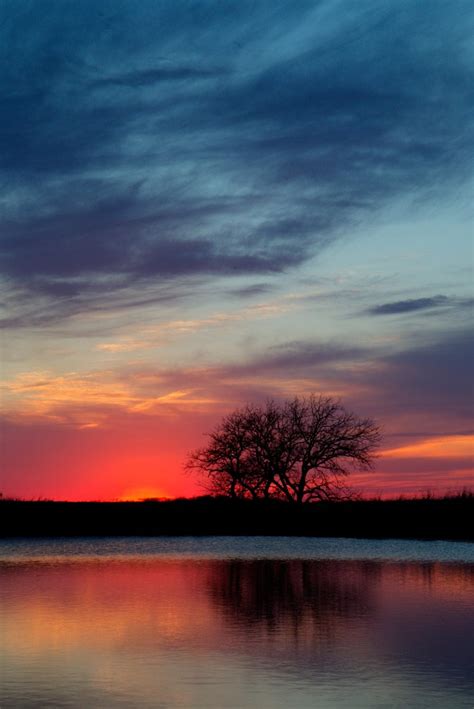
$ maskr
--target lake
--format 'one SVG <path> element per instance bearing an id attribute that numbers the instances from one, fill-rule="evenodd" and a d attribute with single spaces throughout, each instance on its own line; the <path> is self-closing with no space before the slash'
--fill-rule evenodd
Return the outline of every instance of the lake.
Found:
<path id="1" fill-rule="evenodd" d="M 37 707 L 117 708 L 232 707 L 287 708 L 424 707 L 446 709 L 474 707 L 474 545 L 468 543 L 257 537 L 3 540 L 0 544 L 1 709 Z"/>

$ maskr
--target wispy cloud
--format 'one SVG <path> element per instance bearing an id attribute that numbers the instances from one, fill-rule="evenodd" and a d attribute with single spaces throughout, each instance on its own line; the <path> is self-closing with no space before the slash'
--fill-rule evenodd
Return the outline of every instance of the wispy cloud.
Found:
<path id="1" fill-rule="evenodd" d="M 211 405 L 215 401 L 199 392 L 198 387 L 182 389 L 172 389 L 164 376 L 156 376 L 143 387 L 143 381 L 126 380 L 119 372 L 107 370 L 81 373 L 69 372 L 62 375 L 57 375 L 51 372 L 25 372 L 1 384 L 5 410 L 9 416 L 15 420 L 49 420 L 82 428 L 92 428 L 104 424 L 119 411 L 130 413 L 147 413 L 155 415 L 166 415 L 182 408 L 193 408 Z"/>
<path id="2" fill-rule="evenodd" d="M 474 299 L 465 299 L 450 297 L 443 295 L 437 295 L 435 296 L 389 302 L 374 306 L 367 310 L 368 313 L 374 315 L 394 315 L 410 313 L 424 310 L 458 308 L 472 308 L 474 303 Z"/>
<path id="3" fill-rule="evenodd" d="M 45 302 L 42 316 L 64 318 L 85 304 L 98 304 L 117 289 L 134 301 L 130 291 L 156 281 L 219 276 L 278 274 L 305 262 L 391 202 L 423 193 L 426 201 L 461 184 L 467 173 L 473 138 L 469 116 L 474 84 L 466 52 L 472 3 L 460 1 L 455 12 L 445 2 L 431 2 L 429 14 L 418 2 L 400 8 L 389 2 L 341 6 L 334 2 L 260 5 L 243 2 L 231 9 L 204 1 L 193 12 L 172 2 L 122 3 L 118 12 L 98 13 L 95 4 L 87 0 L 71 7 L 66 21 L 61 3 L 51 2 L 42 14 L 25 2 L 5 3 L 1 42 L 11 61 L 2 63 L 3 115 L 5 126 L 0 138 L 4 166 L 0 253 L 2 275 Z M 31 306 L 18 300 L 15 319 L 5 322 L 18 325 L 31 318 Z"/>
<path id="4" fill-rule="evenodd" d="M 470 458 L 474 470 L 474 435 L 455 436 L 450 436 L 436 437 L 420 441 L 416 443 L 392 449 L 387 449 L 381 453 L 382 457 L 402 459 L 407 458 L 447 458 L 451 459 L 458 458 Z"/>
<path id="5" fill-rule="evenodd" d="M 151 86 L 164 82 L 173 81 L 204 80 L 219 77 L 226 73 L 225 68 L 210 68 L 188 65 L 177 65 L 169 61 L 163 63 L 159 66 L 116 74 L 93 79 L 89 83 L 94 87 L 120 86 L 132 88 L 139 88 Z M 95 74 L 99 73 L 99 68 L 95 67 Z"/>
<path id="6" fill-rule="evenodd" d="M 205 329 L 225 326 L 234 323 L 264 319 L 279 316 L 295 307 L 284 299 L 280 299 L 273 302 L 256 304 L 236 311 L 229 311 L 217 313 L 208 317 L 192 319 L 174 320 L 156 325 L 133 329 L 133 335 L 124 337 L 119 341 L 98 343 L 95 349 L 112 353 L 116 353 L 150 349 L 158 347 L 180 335 L 190 335 Z"/>

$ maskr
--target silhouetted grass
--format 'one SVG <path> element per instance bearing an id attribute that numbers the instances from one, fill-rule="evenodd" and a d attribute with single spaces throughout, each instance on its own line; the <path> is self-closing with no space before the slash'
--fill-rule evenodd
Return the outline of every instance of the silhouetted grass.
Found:
<path id="1" fill-rule="evenodd" d="M 299 507 L 288 502 L 237 500 L 207 497 L 160 501 L 152 500 L 140 502 L 69 502 L 9 500 L 0 500 L 0 535 L 4 537 L 25 536 L 100 536 L 205 535 L 284 535 L 354 537 L 367 538 L 406 538 L 460 540 L 474 540 L 474 494 L 466 492 L 439 498 L 428 495 L 417 498 L 402 498 L 391 500 L 369 499 L 334 502 L 320 502 Z"/>

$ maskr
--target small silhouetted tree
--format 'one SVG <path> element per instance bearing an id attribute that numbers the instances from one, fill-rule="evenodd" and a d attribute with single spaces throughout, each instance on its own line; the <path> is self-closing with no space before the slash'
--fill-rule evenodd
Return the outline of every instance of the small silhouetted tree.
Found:
<path id="1" fill-rule="evenodd" d="M 249 405 L 226 416 L 209 436 L 209 445 L 191 452 L 186 465 L 187 469 L 198 473 L 203 477 L 206 489 L 213 494 L 257 499 L 275 497 L 298 503 L 316 500 L 340 499 L 351 495 L 345 479 L 353 469 L 370 469 L 380 440 L 379 428 L 371 419 L 362 419 L 349 412 L 337 401 L 332 398 L 312 395 L 307 398 L 296 398 L 281 405 L 269 400 L 264 406 Z"/>

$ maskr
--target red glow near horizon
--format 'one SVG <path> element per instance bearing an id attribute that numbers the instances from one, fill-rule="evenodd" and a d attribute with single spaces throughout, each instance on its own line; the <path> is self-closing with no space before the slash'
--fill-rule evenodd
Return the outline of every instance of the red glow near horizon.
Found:
<path id="1" fill-rule="evenodd" d="M 128 420 L 126 429 L 76 429 L 63 427 L 23 425 L 6 427 L 4 433 L 4 461 L 13 473 L 8 483 L 4 481 L 2 491 L 4 496 L 28 499 L 42 498 L 73 501 L 88 500 L 140 500 L 146 498 L 192 497 L 206 492 L 197 479 L 184 472 L 183 467 L 188 451 L 205 442 L 202 422 L 197 416 L 183 417 L 178 421 Z M 471 452 L 474 438 L 454 436 L 438 438 L 396 448 L 385 448 L 377 460 L 374 471 L 352 474 L 350 483 L 366 496 L 375 495 L 389 497 L 404 494 L 418 494 L 429 491 L 444 493 L 472 486 Z M 213 428 L 208 417 L 205 430 Z"/>

